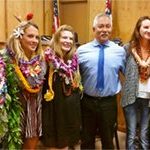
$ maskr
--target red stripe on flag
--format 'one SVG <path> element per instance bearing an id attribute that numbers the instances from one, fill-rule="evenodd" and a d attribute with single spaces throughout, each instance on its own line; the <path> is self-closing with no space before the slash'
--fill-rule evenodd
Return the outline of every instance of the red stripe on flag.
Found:
<path id="1" fill-rule="evenodd" d="M 54 0 L 52 1 L 53 5 L 53 22 L 52 29 L 52 33 L 55 33 L 58 28 L 60 25 L 59 15 L 58 8 L 58 1 L 56 0 Z"/>
<path id="2" fill-rule="evenodd" d="M 106 0 L 106 6 L 105 13 L 109 15 L 111 15 L 111 0 Z"/>

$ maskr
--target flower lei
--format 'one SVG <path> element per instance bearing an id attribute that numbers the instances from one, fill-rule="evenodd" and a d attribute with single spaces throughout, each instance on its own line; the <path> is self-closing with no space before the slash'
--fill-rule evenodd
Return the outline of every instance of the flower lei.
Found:
<path id="1" fill-rule="evenodd" d="M 2 139 L 4 149 L 20 149 L 22 144 L 21 131 L 21 117 L 22 109 L 21 104 L 18 100 L 19 87 L 18 86 L 18 79 L 14 71 L 14 67 L 12 63 L 11 65 L 10 57 L 8 57 L 7 52 L 7 50 L 1 50 L 2 57 L 5 63 L 5 66 L 1 65 L 6 68 L 4 69 L 5 73 L 5 77 L 7 86 L 7 92 L 5 96 L 5 102 L 2 108 L 1 110 L 0 108 L 0 138 L 4 135 L 5 135 Z M 0 61 L 3 65 L 4 64 L 3 61 Z M 2 71 L 3 69 L 0 71 Z"/>
<path id="2" fill-rule="evenodd" d="M 32 88 L 26 80 L 21 71 L 20 70 L 19 66 L 15 64 L 15 70 L 19 78 L 22 82 L 26 90 L 31 93 L 36 93 L 40 91 L 40 88 L 32 89 Z"/>
<path id="3" fill-rule="evenodd" d="M 6 97 L 7 90 L 6 81 L 6 71 L 5 73 L 6 66 L 1 56 L 0 58 L 0 107 L 2 107 L 5 101 Z"/>
<path id="4" fill-rule="evenodd" d="M 25 76 L 25 77 L 32 76 L 33 77 L 38 76 L 38 75 L 41 71 L 43 69 L 41 69 L 39 60 L 40 56 L 38 55 L 35 57 L 30 61 L 29 62 L 22 59 L 20 59 L 19 63 L 21 70 Z"/>
<path id="5" fill-rule="evenodd" d="M 77 55 L 75 54 L 72 59 L 67 61 L 66 63 L 56 55 L 53 53 L 52 49 L 48 49 L 45 51 L 45 55 L 46 61 L 48 61 L 52 66 L 49 67 L 54 69 L 50 69 L 49 78 L 49 89 L 45 95 L 44 96 L 45 100 L 48 101 L 52 100 L 53 96 L 54 98 L 54 93 L 52 89 L 52 77 L 54 72 L 58 72 L 60 76 L 64 78 L 65 80 L 65 84 L 67 85 L 71 85 L 73 89 L 78 87 L 78 84 L 74 81 L 73 76 L 74 72 L 77 71 L 78 68 Z"/>
<path id="6" fill-rule="evenodd" d="M 145 62 L 142 58 L 141 50 L 139 48 L 138 52 L 136 49 L 132 49 L 132 52 L 136 61 L 139 66 L 138 65 L 139 70 L 139 74 L 141 82 L 143 82 L 147 81 L 147 80 L 150 76 L 150 67 L 149 69 L 150 65 L 150 57 L 148 56 L 146 61 Z"/>
<path id="7" fill-rule="evenodd" d="M 31 93 L 37 93 L 39 92 L 41 88 L 40 88 L 43 83 L 44 79 L 44 78 L 45 77 L 37 79 L 40 74 L 42 70 L 40 66 L 40 56 L 38 55 L 36 56 L 32 59 L 30 60 L 32 61 L 26 61 L 22 59 L 19 60 L 19 66 L 15 63 L 14 65 L 15 71 L 17 74 L 20 80 L 24 86 L 27 91 Z M 15 55 L 13 51 L 7 47 L 7 51 L 9 55 L 13 58 L 15 57 Z M 35 84 L 31 86 L 26 79 L 27 77 L 32 79 L 35 83 Z"/>
<path id="8" fill-rule="evenodd" d="M 44 96 L 44 99 L 47 101 L 51 101 L 54 97 L 54 92 L 52 88 L 52 83 L 53 75 L 54 71 L 53 68 L 50 68 L 49 72 L 48 81 L 49 88 Z"/>
<path id="9" fill-rule="evenodd" d="M 77 59 L 77 55 L 74 55 L 72 59 L 73 60 L 68 60 L 66 63 L 56 55 L 53 53 L 51 49 L 47 49 L 45 52 L 45 56 L 47 61 L 51 63 L 53 65 L 54 71 L 60 72 L 59 73 L 59 75 L 63 77 L 64 79 L 65 77 L 65 82 L 68 86 L 68 84 L 72 84 L 72 86 L 75 86 L 73 80 L 73 74 L 76 70 L 77 72 L 77 63 L 78 65 Z"/>
<path id="10" fill-rule="evenodd" d="M 39 60 L 40 56 L 39 55 L 35 57 L 29 62 L 22 59 L 20 59 L 19 63 L 19 67 L 16 63 L 15 66 L 15 70 L 19 78 L 22 82 L 26 90 L 31 93 L 35 93 L 39 92 L 41 88 L 40 88 L 43 83 L 44 77 L 40 79 L 39 79 L 35 78 L 38 77 L 42 70 L 40 66 L 40 62 Z M 26 77 L 31 77 L 35 82 L 35 84 L 31 86 L 26 79 Z M 35 80 L 37 79 L 37 81 Z"/>
<path id="11" fill-rule="evenodd" d="M 6 110 L 4 104 L 5 106 L 7 92 L 6 77 L 6 64 L 5 64 L 3 59 L 0 55 L 0 143 L 8 130 L 8 118 Z"/>

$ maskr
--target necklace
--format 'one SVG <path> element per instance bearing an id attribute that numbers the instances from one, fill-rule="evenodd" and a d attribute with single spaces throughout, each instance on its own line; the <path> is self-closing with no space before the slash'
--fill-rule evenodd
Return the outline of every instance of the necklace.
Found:
<path id="1" fill-rule="evenodd" d="M 22 72 L 25 76 L 26 77 L 30 76 L 34 77 L 38 76 L 39 73 L 40 75 L 41 70 L 42 70 L 40 66 L 40 59 L 39 61 L 40 56 L 38 55 L 36 56 L 29 61 L 26 61 L 22 59 L 19 60 L 19 65 Z"/>
<path id="2" fill-rule="evenodd" d="M 18 77 L 23 84 L 26 90 L 31 93 L 36 93 L 40 91 L 40 88 L 43 83 L 44 79 L 44 74 L 42 70 L 42 61 L 40 60 L 40 56 L 38 55 L 34 56 L 30 61 L 27 61 L 23 59 L 19 59 L 18 65 L 16 62 L 15 58 L 15 54 L 7 45 L 7 52 L 10 57 L 11 57 L 14 64 L 14 66 L 16 73 L 18 76 Z M 29 82 L 30 80 L 30 84 Z"/>
<path id="3" fill-rule="evenodd" d="M 6 73 L 5 68 L 6 70 L 6 64 L 5 64 L 3 59 L 2 58 L 1 56 L 0 59 L 0 108 L 3 107 L 4 102 L 6 98 L 7 91 L 6 78 Z"/>
<path id="4" fill-rule="evenodd" d="M 40 88 L 43 83 L 44 77 L 44 75 L 42 75 L 41 63 L 39 59 L 40 58 L 38 54 L 37 56 L 36 56 L 32 59 L 30 61 L 26 61 L 22 59 L 19 60 L 19 67 L 15 62 L 15 70 L 20 80 L 23 84 L 26 90 L 31 93 L 35 93 L 39 92 L 41 88 Z M 32 85 L 26 80 L 29 79 L 32 83 Z"/>
<path id="5" fill-rule="evenodd" d="M 48 82 L 49 88 L 44 96 L 45 100 L 48 101 L 52 100 L 54 97 L 54 92 L 52 88 L 53 78 L 54 71 L 55 72 L 57 72 L 61 78 L 62 77 L 64 79 L 63 86 L 63 91 L 66 96 L 69 96 L 71 94 L 72 90 L 79 87 L 79 88 L 82 92 L 82 85 L 80 83 L 79 72 L 77 60 L 77 56 L 75 53 L 72 58 L 72 59 L 67 61 L 66 63 L 60 58 L 56 55 L 54 53 L 52 49 L 47 49 L 45 52 L 45 56 L 46 60 L 50 65 L 50 69 L 49 73 Z M 66 85 L 69 85 L 69 88 L 66 88 Z M 75 76 L 75 72 L 76 74 L 77 76 Z M 78 76 L 78 78 L 76 77 Z"/>
<path id="6" fill-rule="evenodd" d="M 150 63 L 150 51 L 148 54 L 147 58 L 145 60 L 143 59 L 141 49 L 135 50 L 137 49 L 133 49 L 132 52 L 134 56 L 134 58 L 135 58 L 137 63 L 139 66 L 138 65 L 139 70 L 139 74 L 141 82 L 143 82 L 147 80 L 150 76 L 150 67 L 149 69 Z"/>
<path id="7" fill-rule="evenodd" d="M 73 77 L 75 71 L 76 72 L 77 70 L 77 58 L 76 53 L 72 58 L 72 59 L 67 61 L 66 63 L 60 58 L 56 55 L 54 53 L 51 49 L 47 49 L 45 52 L 45 57 L 47 61 L 51 64 L 54 69 L 54 72 L 58 72 L 60 76 L 64 78 L 65 79 L 65 83 L 68 85 L 71 84 L 69 85 L 73 86 L 75 85 L 73 80 L 74 76 Z"/>
<path id="8" fill-rule="evenodd" d="M 40 87 L 38 87 L 35 89 L 32 88 L 27 81 L 23 75 L 18 65 L 15 64 L 15 70 L 19 78 L 22 82 L 26 90 L 31 93 L 36 93 L 40 91 Z"/>

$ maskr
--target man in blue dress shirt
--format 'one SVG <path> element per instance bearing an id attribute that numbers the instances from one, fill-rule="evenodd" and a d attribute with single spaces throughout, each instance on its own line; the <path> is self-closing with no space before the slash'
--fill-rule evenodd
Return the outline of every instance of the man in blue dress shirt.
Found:
<path id="1" fill-rule="evenodd" d="M 102 145 L 102 149 L 114 149 L 113 141 L 114 133 L 114 128 L 116 124 L 117 120 L 117 102 L 116 95 L 120 92 L 121 88 L 121 84 L 119 78 L 119 71 L 124 71 L 125 65 L 125 60 L 126 56 L 125 51 L 122 47 L 109 40 L 112 30 L 112 21 L 109 15 L 103 14 L 99 14 L 94 18 L 93 25 L 93 31 L 96 38 L 92 41 L 79 47 L 77 51 L 79 58 L 80 71 L 83 85 L 84 91 L 83 97 L 81 101 L 82 119 L 82 131 L 81 138 L 82 142 L 81 145 L 81 149 L 95 149 L 95 137 L 98 133 L 101 139 Z"/>

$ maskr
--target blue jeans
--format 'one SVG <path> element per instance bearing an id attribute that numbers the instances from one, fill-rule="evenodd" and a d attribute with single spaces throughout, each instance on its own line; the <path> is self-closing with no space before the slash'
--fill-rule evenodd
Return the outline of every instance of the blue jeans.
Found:
<path id="1" fill-rule="evenodd" d="M 139 124 L 138 128 L 139 130 L 139 140 L 141 148 L 142 149 L 147 150 L 145 149 L 149 149 L 149 134 L 148 136 L 149 129 L 150 113 L 150 109 L 148 105 L 149 105 L 149 100 L 140 98 L 136 99 L 135 103 L 129 105 L 125 107 L 124 106 L 124 111 L 126 122 L 127 130 L 126 147 L 126 148 L 130 150 L 134 150 L 136 146 L 135 144 L 135 140 L 137 133 L 137 124 Z"/>

